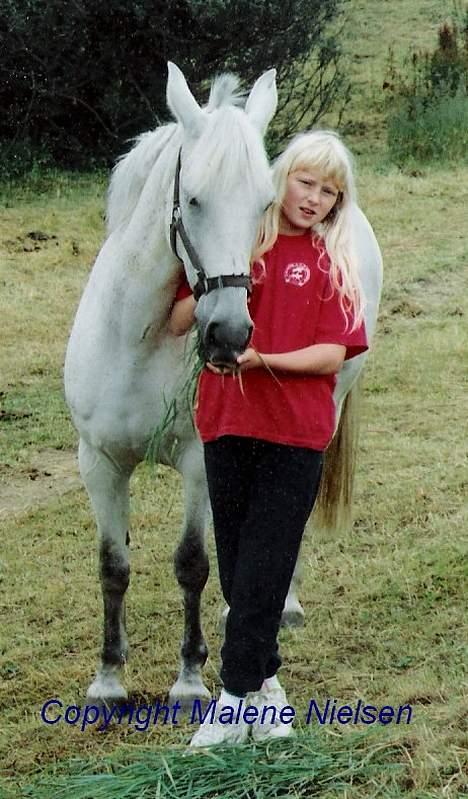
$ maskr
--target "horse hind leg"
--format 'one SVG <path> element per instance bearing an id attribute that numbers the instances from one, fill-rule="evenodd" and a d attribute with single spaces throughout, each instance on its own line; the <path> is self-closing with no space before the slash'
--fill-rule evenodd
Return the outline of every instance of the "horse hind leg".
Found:
<path id="1" fill-rule="evenodd" d="M 212 697 L 202 681 L 201 670 L 207 659 L 208 651 L 201 627 L 201 595 L 207 581 L 209 572 L 209 563 L 206 550 L 205 535 L 209 502 L 201 448 L 197 440 L 184 452 L 176 466 L 183 476 L 184 486 L 185 517 L 183 535 L 175 554 L 174 562 L 176 576 L 183 593 L 184 607 L 184 633 L 181 651 L 181 661 L 179 675 L 169 694 L 169 700 L 173 703 L 177 701 L 183 709 L 190 709 L 194 699 L 208 700 Z"/>
<path id="2" fill-rule="evenodd" d="M 281 627 L 297 628 L 304 626 L 304 610 L 298 598 L 298 594 L 302 581 L 302 567 L 299 555 L 284 606 L 281 618 Z M 229 611 L 229 607 L 226 605 L 223 610 L 218 623 L 218 631 L 220 635 L 224 635 L 226 622 Z"/>
<path id="3" fill-rule="evenodd" d="M 79 450 L 80 471 L 91 500 L 97 523 L 99 547 L 99 568 L 104 610 L 104 628 L 102 658 L 96 676 L 87 691 L 87 700 L 110 705 L 127 700 L 127 693 L 120 680 L 120 671 L 128 656 L 128 645 L 125 627 L 125 615 L 124 596 L 129 583 L 129 561 L 128 552 L 129 484 L 132 468 L 122 469 L 107 456 L 81 440 Z"/>
<path id="4" fill-rule="evenodd" d="M 301 554 L 298 559 L 284 606 L 281 619 L 281 626 L 295 628 L 304 626 L 304 611 L 298 598 L 298 594 L 302 581 L 302 577 Z"/>

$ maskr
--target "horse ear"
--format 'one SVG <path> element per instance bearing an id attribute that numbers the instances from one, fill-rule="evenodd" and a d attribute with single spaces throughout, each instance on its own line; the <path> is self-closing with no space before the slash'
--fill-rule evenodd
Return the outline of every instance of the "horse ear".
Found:
<path id="1" fill-rule="evenodd" d="M 185 78 L 181 70 L 173 62 L 168 62 L 168 78 L 166 95 L 169 108 L 177 121 L 181 123 L 188 133 L 197 138 L 200 134 L 205 120 L 203 112 L 193 96 L 188 86 Z"/>
<path id="2" fill-rule="evenodd" d="M 262 133 L 265 133 L 269 123 L 275 114 L 278 100 L 276 85 L 276 69 L 271 69 L 257 79 L 249 95 L 245 108 L 246 112 L 254 124 Z"/>

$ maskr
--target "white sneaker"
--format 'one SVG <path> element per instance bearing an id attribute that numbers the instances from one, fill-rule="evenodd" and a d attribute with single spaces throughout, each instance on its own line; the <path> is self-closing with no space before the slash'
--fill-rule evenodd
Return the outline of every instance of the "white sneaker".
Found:
<path id="1" fill-rule="evenodd" d="M 208 747 L 222 744 L 227 745 L 243 744 L 247 741 L 249 734 L 249 726 L 242 717 L 238 723 L 223 723 L 219 720 L 219 716 L 224 706 L 237 708 L 240 701 L 239 697 L 230 694 L 223 690 L 217 703 L 215 715 L 213 721 L 207 719 L 201 723 L 199 728 L 192 738 L 190 743 L 190 747 Z"/>
<path id="2" fill-rule="evenodd" d="M 248 703 L 254 705 L 259 709 L 260 713 L 265 712 L 265 717 L 262 724 L 261 716 L 252 724 L 252 737 L 257 741 L 261 741 L 276 738 L 285 738 L 294 734 L 292 726 L 292 722 L 288 723 L 281 721 L 279 714 L 281 710 L 287 706 L 289 707 L 285 692 L 276 675 L 265 680 L 259 692 L 248 696 Z M 275 708 L 275 713 L 271 710 L 266 711 L 265 708 Z"/>

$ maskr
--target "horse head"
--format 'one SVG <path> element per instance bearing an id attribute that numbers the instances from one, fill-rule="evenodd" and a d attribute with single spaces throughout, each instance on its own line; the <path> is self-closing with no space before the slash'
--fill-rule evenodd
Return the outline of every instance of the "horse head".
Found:
<path id="1" fill-rule="evenodd" d="M 238 81 L 231 76 L 222 76 L 214 82 L 207 108 L 201 108 L 193 96 L 181 71 L 170 62 L 167 92 L 168 105 L 182 130 L 182 143 L 175 185 L 172 236 L 173 245 L 183 261 L 188 280 L 197 299 L 196 317 L 200 333 L 200 347 L 204 359 L 216 365 L 232 368 L 238 355 L 247 347 L 252 331 L 252 323 L 248 310 L 248 293 L 247 289 L 251 255 L 262 215 L 275 196 L 269 166 L 263 143 L 263 135 L 276 110 L 277 98 L 274 70 L 269 70 L 256 81 L 243 108 L 239 107 L 239 96 L 234 93 Z"/>

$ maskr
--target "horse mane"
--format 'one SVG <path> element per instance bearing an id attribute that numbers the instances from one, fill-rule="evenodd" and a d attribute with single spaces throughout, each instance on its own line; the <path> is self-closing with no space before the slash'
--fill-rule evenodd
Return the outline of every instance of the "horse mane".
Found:
<path id="1" fill-rule="evenodd" d="M 223 106 L 210 113 L 207 124 L 191 152 L 191 156 L 184 175 L 184 184 L 188 193 L 200 198 L 206 188 L 217 187 L 227 191 L 241 180 L 248 184 L 253 184 L 259 170 L 256 166 L 259 160 L 265 158 L 263 146 L 257 132 L 242 110 L 233 106 Z"/>
<path id="2" fill-rule="evenodd" d="M 198 197 L 208 183 L 211 187 L 216 182 L 221 182 L 225 190 L 238 181 L 242 164 L 246 167 L 244 177 L 246 181 L 251 181 L 255 174 L 255 156 L 263 155 L 264 151 L 243 112 L 247 93 L 240 90 L 240 79 L 231 73 L 224 73 L 216 77 L 212 85 L 208 102 L 204 109 L 208 112 L 207 124 L 191 154 L 190 164 L 185 174 L 185 183 L 187 190 Z"/>
<path id="3" fill-rule="evenodd" d="M 231 73 L 223 73 L 215 78 L 212 85 L 206 110 L 210 112 L 227 105 L 238 106 L 243 106 L 245 99 L 245 93 L 239 91 L 240 79 Z"/>
<path id="4" fill-rule="evenodd" d="M 153 131 L 146 132 L 134 139 L 135 145 L 130 151 L 119 158 L 112 172 L 107 197 L 106 219 L 107 233 L 109 235 L 123 224 L 127 223 L 133 214 L 146 181 L 153 167 L 161 154 L 174 136 L 178 127 L 176 123 L 170 123 L 159 127 Z"/>
<path id="5" fill-rule="evenodd" d="M 255 139 L 240 107 L 244 104 L 245 96 L 239 89 L 240 79 L 230 73 L 224 73 L 215 78 L 212 84 L 208 102 L 204 109 L 207 113 L 207 127 L 194 149 L 193 167 L 188 170 L 187 180 L 196 186 L 197 194 L 213 177 L 221 178 L 228 188 L 239 176 L 239 164 L 245 162 L 245 155 Z M 142 134 L 134 140 L 134 147 L 118 160 L 113 170 L 107 196 L 106 222 L 108 235 L 121 226 L 128 223 L 135 209 L 147 179 L 158 159 L 180 132 L 179 124 L 172 122 Z M 231 156 L 227 157 L 228 145 Z"/>

